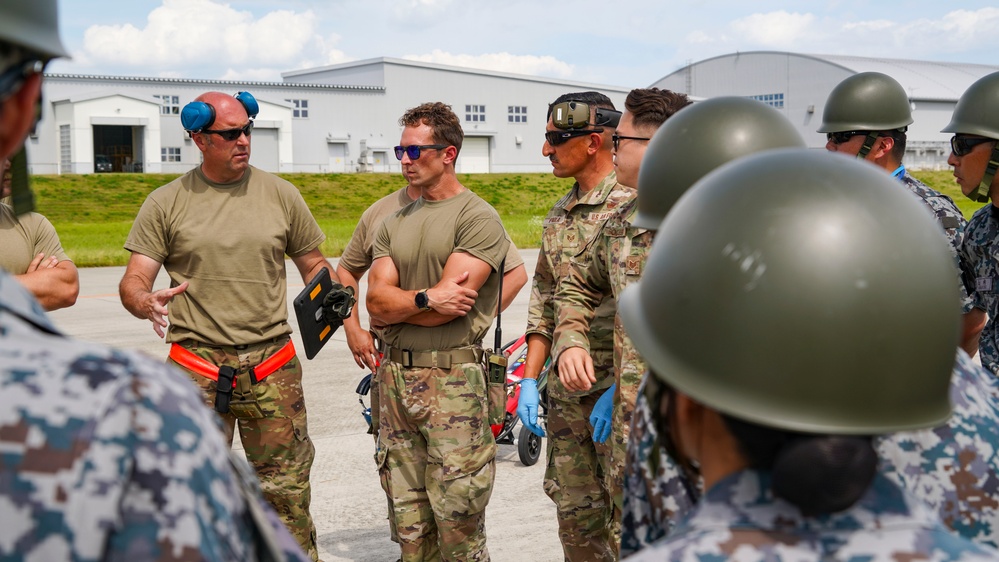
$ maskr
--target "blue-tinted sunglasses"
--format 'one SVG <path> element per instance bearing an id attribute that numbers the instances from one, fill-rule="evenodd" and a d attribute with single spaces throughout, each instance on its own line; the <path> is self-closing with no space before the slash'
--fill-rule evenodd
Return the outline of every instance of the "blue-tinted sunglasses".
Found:
<path id="1" fill-rule="evenodd" d="M 408 156 L 410 160 L 416 160 L 420 158 L 421 154 L 421 150 L 430 149 L 439 149 L 437 150 L 448 148 L 449 145 L 435 144 L 428 145 L 419 145 L 399 146 L 395 146 L 394 150 L 396 158 L 401 161 L 404 154 Z"/>

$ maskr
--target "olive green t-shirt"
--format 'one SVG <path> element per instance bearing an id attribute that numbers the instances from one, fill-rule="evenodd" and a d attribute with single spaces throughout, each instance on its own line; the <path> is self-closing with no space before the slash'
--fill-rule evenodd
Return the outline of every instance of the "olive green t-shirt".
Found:
<path id="1" fill-rule="evenodd" d="M 474 306 L 468 314 L 436 327 L 423 327 L 405 323 L 391 325 L 382 332 L 384 341 L 393 347 L 415 350 L 441 350 L 469 346 L 480 342 L 491 325 L 496 312 L 500 276 L 497 272 L 509 246 L 500 218 L 491 206 L 470 190 L 441 201 L 429 201 L 421 198 L 384 220 L 377 235 L 373 251 L 373 259 L 390 256 L 399 272 L 399 285 L 402 290 L 417 290 L 432 287 L 441 280 L 445 264 L 452 253 L 465 252 L 487 263 L 493 270 L 480 289 Z"/>
<path id="2" fill-rule="evenodd" d="M 407 193 L 408 188 L 404 187 L 400 190 L 381 198 L 365 210 L 356 226 L 352 236 L 339 259 L 338 265 L 355 274 L 362 275 L 369 269 L 372 263 L 373 246 L 380 226 L 385 219 L 414 201 Z M 507 233 L 507 239 L 510 244 L 504 265 L 504 274 L 524 264 L 519 252 Z"/>
<path id="3" fill-rule="evenodd" d="M 251 167 L 241 180 L 230 184 L 219 184 L 207 181 L 199 167 L 151 193 L 144 202 L 134 222 L 124 247 L 161 262 L 169 275 L 172 288 L 188 280 L 190 286 L 168 304 L 170 326 L 166 338 L 167 343 L 189 339 L 213 345 L 253 344 L 292 332 L 287 322 L 285 255 L 298 258 L 318 247 L 325 237 L 296 187 L 272 174 Z"/>
<path id="4" fill-rule="evenodd" d="M 12 207 L 0 202 L 0 267 L 13 274 L 19 275 L 25 273 L 31 262 L 38 253 L 44 253 L 46 257 L 56 256 L 59 261 L 68 260 L 54 227 L 44 216 L 32 212 L 16 216 Z"/>

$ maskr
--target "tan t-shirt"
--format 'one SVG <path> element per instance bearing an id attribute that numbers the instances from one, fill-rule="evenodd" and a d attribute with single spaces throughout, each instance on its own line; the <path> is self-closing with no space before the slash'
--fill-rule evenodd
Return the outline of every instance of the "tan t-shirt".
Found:
<path id="1" fill-rule="evenodd" d="M 415 350 L 441 350 L 472 345 L 481 341 L 492 323 L 496 310 L 500 274 L 496 273 L 509 247 L 499 216 L 491 206 L 470 190 L 441 201 L 428 201 L 421 198 L 384 220 L 377 235 L 373 251 L 373 259 L 390 256 L 399 272 L 400 289 L 417 290 L 431 287 L 440 281 L 448 257 L 455 252 L 468 253 L 490 265 L 493 271 L 480 289 L 474 306 L 468 314 L 436 327 L 423 327 L 405 323 L 390 325 L 382 334 L 385 342 L 394 347 Z"/>
<path id="2" fill-rule="evenodd" d="M 253 344 L 292 332 L 287 322 L 285 255 L 297 257 L 316 249 L 325 237 L 296 187 L 271 174 L 252 167 L 239 182 L 220 184 L 207 181 L 199 167 L 151 193 L 141 207 L 125 244 L 125 249 L 145 255 L 162 263 L 171 278 L 171 287 L 189 281 L 189 289 L 175 297 L 168 306 L 170 324 L 166 339 L 167 343 L 189 339 L 215 345 Z"/>
<path id="3" fill-rule="evenodd" d="M 381 198 L 364 211 L 352 235 L 339 260 L 338 264 L 354 274 L 362 275 L 371 267 L 373 247 L 380 226 L 385 219 L 414 201 L 407 193 L 409 188 L 405 187 L 400 190 Z M 505 234 L 510 245 L 504 265 L 504 273 L 507 273 L 524 263 L 518 249 L 513 243 L 508 234 Z"/>
<path id="4" fill-rule="evenodd" d="M 69 259 L 63 249 L 55 229 L 45 217 L 37 213 L 26 213 L 19 216 L 14 215 L 13 207 L 0 203 L 0 267 L 13 274 L 24 274 L 37 253 L 44 253 L 46 257 L 56 256 L 60 262 Z"/>

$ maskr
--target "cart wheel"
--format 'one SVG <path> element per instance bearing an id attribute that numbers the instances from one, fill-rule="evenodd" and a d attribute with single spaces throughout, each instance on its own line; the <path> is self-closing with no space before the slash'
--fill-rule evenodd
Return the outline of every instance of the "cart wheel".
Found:
<path id="1" fill-rule="evenodd" d="M 525 466 L 531 466 L 537 463 L 540 456 L 542 444 L 542 438 L 533 433 L 526 427 L 522 427 L 518 439 L 518 452 L 520 460 Z"/>

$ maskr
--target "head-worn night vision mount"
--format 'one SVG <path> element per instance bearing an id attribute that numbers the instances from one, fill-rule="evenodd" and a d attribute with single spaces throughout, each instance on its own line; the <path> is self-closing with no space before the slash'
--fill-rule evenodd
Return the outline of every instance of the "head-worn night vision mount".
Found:
<path id="1" fill-rule="evenodd" d="M 591 110 L 590 104 L 580 101 L 567 101 L 556 104 L 552 107 L 551 116 L 553 124 L 556 128 L 564 130 L 573 130 L 584 129 L 589 126 L 614 128 L 618 126 L 622 113 L 613 109 L 601 107 L 595 107 L 593 123 L 590 122 Z"/>

